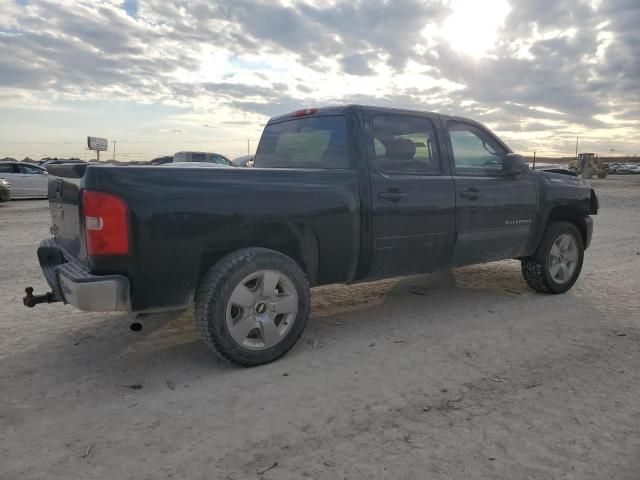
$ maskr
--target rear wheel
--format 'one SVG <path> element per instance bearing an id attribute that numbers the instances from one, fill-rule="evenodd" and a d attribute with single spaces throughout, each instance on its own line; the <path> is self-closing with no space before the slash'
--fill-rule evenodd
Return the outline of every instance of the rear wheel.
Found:
<path id="1" fill-rule="evenodd" d="M 608 173 L 606 171 L 602 171 L 598 173 L 598 178 L 603 179 L 607 177 Z"/>
<path id="2" fill-rule="evenodd" d="M 210 269 L 200 283 L 196 296 L 196 317 L 202 338 L 208 347 L 226 359 L 241 366 L 254 366 L 274 361 L 289 351 L 297 341 L 304 330 L 308 316 L 310 295 L 308 282 L 304 273 L 292 259 L 275 251 L 261 248 L 250 248 L 237 251 L 225 257 Z"/>
<path id="3" fill-rule="evenodd" d="M 540 292 L 557 294 L 565 292 L 571 288 L 579 276 L 582 267 L 584 255 L 584 247 L 581 234 L 573 224 L 566 222 L 552 222 L 548 227 L 536 252 L 532 256 L 523 258 L 521 262 L 523 276 L 530 287 Z"/>

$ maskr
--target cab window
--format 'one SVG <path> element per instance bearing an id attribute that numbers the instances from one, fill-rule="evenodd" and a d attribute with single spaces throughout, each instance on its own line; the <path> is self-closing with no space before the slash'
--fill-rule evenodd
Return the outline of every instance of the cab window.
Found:
<path id="1" fill-rule="evenodd" d="M 448 122 L 448 128 L 456 171 L 458 173 L 481 174 L 493 174 L 502 172 L 503 168 L 503 158 L 507 152 L 499 143 L 486 132 L 476 126 L 460 122 Z"/>
<path id="2" fill-rule="evenodd" d="M 379 170 L 385 173 L 406 173 L 439 174 L 442 170 L 437 152 L 434 127 L 428 118 L 394 114 L 382 114 L 376 116 L 373 123 L 373 139 L 375 156 L 374 163 Z"/>

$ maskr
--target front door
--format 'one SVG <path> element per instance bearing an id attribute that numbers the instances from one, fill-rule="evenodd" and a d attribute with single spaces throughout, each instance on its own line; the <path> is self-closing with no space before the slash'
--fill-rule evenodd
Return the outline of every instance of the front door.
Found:
<path id="1" fill-rule="evenodd" d="M 537 222 L 537 193 L 529 171 L 516 175 L 506 175 L 503 170 L 503 157 L 509 151 L 489 131 L 475 124 L 450 120 L 447 124 L 453 161 L 453 175 L 456 197 L 456 240 L 451 264 L 455 266 L 496 260 L 513 258 L 524 255 Z"/>
<path id="2" fill-rule="evenodd" d="M 454 187 L 446 165 L 441 156 L 433 119 L 428 116 L 415 116 L 382 113 L 373 115 L 368 120 L 368 150 L 372 203 L 372 258 L 368 278 L 379 278 L 410 273 L 419 273 L 436 270 L 445 266 L 448 261 L 454 233 Z"/>

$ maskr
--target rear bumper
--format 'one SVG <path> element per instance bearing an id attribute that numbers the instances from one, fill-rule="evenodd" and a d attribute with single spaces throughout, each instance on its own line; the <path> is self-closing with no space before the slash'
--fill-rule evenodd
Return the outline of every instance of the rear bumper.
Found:
<path id="1" fill-rule="evenodd" d="M 69 255 L 53 240 L 44 240 L 38 248 L 38 257 L 42 271 L 55 296 L 61 300 L 85 311 L 131 311 L 130 286 L 129 280 L 125 277 L 120 275 L 95 275 L 90 273 L 86 266 Z"/>

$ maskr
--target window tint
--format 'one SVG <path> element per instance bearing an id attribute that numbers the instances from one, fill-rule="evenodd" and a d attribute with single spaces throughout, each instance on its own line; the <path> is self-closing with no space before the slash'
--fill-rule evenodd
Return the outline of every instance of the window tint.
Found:
<path id="1" fill-rule="evenodd" d="M 202 153 L 191 153 L 191 162 L 206 162 L 206 154 Z"/>
<path id="2" fill-rule="evenodd" d="M 9 163 L 0 163 L 0 173 L 14 173 L 13 165 Z"/>
<path id="3" fill-rule="evenodd" d="M 452 146 L 455 165 L 457 171 L 475 173 L 497 173 L 502 171 L 503 167 L 503 159 L 506 152 L 503 147 L 499 144 L 485 132 L 478 128 L 472 125 L 456 122 L 449 122 L 448 127 Z"/>
<path id="4" fill-rule="evenodd" d="M 39 169 L 39 168 L 28 165 L 23 165 L 21 164 L 17 166 L 20 172 L 20 173 L 27 174 L 44 174 L 43 170 Z"/>
<path id="5" fill-rule="evenodd" d="M 441 169 L 436 145 L 434 128 L 430 120 L 425 118 L 400 115 L 389 115 L 385 114 L 376 116 L 373 123 L 373 128 L 375 159 L 375 163 L 378 169 L 386 173 L 439 173 Z"/>
<path id="6" fill-rule="evenodd" d="M 283 168 L 314 168 L 337 169 L 348 168 L 348 160 L 346 144 L 346 119 L 342 116 L 326 116 L 295 119 L 267 126 L 264 131 L 255 158 L 255 167 Z"/>

